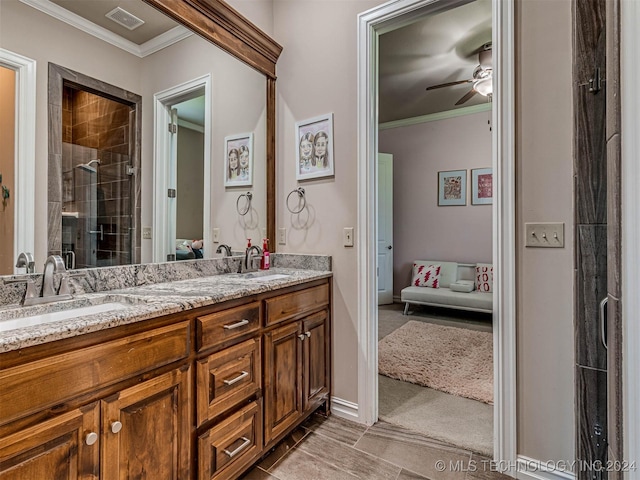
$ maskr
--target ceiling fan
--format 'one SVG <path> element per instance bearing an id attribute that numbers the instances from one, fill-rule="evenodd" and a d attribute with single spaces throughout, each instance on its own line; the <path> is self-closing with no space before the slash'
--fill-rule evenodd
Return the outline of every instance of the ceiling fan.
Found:
<path id="1" fill-rule="evenodd" d="M 457 81 L 440 84 L 432 86 L 426 88 L 427 91 L 457 85 L 467 83 L 473 83 L 471 90 L 467 93 L 455 103 L 456 106 L 463 104 L 472 98 L 475 94 L 480 94 L 491 99 L 492 91 L 492 45 L 490 42 L 483 45 L 478 52 L 479 61 L 479 65 L 475 67 L 471 79 Z"/>

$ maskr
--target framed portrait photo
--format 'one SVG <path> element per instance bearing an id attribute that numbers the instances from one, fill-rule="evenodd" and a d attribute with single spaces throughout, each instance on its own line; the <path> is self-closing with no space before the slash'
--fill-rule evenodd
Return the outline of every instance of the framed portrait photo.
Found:
<path id="1" fill-rule="evenodd" d="M 467 174 L 467 170 L 454 170 L 452 171 L 446 171 L 438 172 L 438 206 L 462 206 L 466 205 L 466 193 L 467 183 L 466 185 Z"/>
<path id="2" fill-rule="evenodd" d="M 483 168 L 481 169 L 472 169 L 472 202 L 471 200 L 472 205 L 492 204 L 493 191 L 492 178 L 492 168 Z"/>
<path id="3" fill-rule="evenodd" d="M 333 176 L 334 172 L 333 137 L 333 114 L 331 113 L 295 123 L 296 135 L 296 176 L 297 180 L 301 180 Z"/>
<path id="4" fill-rule="evenodd" d="M 253 133 L 245 133 L 236 135 L 226 136 L 224 142 L 225 168 L 224 183 L 225 187 L 240 186 L 251 186 L 253 175 Z"/>

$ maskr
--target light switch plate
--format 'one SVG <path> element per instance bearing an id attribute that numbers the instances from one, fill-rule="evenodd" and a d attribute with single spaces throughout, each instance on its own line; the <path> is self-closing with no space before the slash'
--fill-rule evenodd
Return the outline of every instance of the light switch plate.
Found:
<path id="1" fill-rule="evenodd" d="M 286 243 L 286 228 L 278 228 L 278 244 L 283 245 L 287 244 Z"/>
<path id="2" fill-rule="evenodd" d="M 525 246 L 528 247 L 555 248 L 564 248 L 564 223 L 525 223 Z"/>
<path id="3" fill-rule="evenodd" d="M 219 243 L 220 241 L 220 228 L 216 228 L 218 227 L 212 229 L 212 233 L 213 243 Z"/>
<path id="4" fill-rule="evenodd" d="M 142 238 L 145 239 L 152 239 L 152 228 L 150 227 L 143 227 L 142 232 Z"/>
<path id="5" fill-rule="evenodd" d="M 353 247 L 354 245 L 354 228 L 352 227 L 345 227 L 343 231 L 343 242 L 345 247 Z"/>

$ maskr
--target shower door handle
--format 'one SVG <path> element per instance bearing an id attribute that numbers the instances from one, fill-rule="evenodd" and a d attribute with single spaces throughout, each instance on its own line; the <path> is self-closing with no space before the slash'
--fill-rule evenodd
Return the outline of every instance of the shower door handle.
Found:
<path id="1" fill-rule="evenodd" d="M 104 239 L 103 225 L 101 223 L 99 226 L 99 230 L 89 230 L 89 232 L 87 233 L 94 234 L 100 234 L 100 241 L 103 241 Z"/>
<path id="2" fill-rule="evenodd" d="M 601 301 L 599 306 L 600 326 L 600 330 L 601 340 L 603 345 L 607 350 L 607 308 L 606 308 L 608 301 L 608 296 Z"/>

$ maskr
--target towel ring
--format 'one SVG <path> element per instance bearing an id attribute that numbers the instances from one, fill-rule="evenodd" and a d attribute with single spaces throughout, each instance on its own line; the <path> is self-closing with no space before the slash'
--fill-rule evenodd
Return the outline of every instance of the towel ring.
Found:
<path id="1" fill-rule="evenodd" d="M 295 214 L 301 213 L 306 207 L 306 200 L 305 191 L 302 187 L 298 187 L 298 188 L 291 191 L 288 195 L 286 201 L 286 206 L 290 213 Z M 289 206 L 289 202 L 290 196 L 294 193 L 298 193 L 298 200 L 300 204 L 300 199 L 302 199 L 302 207 L 297 210 L 292 210 Z"/>
<path id="2" fill-rule="evenodd" d="M 243 216 L 247 214 L 251 208 L 252 197 L 252 193 L 250 192 L 245 193 L 247 194 L 241 194 L 237 199 L 236 204 L 236 208 L 239 215 Z M 245 203 L 243 208 L 240 207 L 240 202 L 243 197 L 245 197 Z"/>

